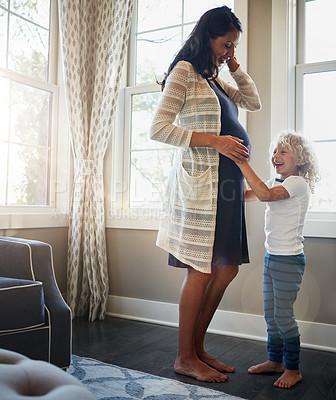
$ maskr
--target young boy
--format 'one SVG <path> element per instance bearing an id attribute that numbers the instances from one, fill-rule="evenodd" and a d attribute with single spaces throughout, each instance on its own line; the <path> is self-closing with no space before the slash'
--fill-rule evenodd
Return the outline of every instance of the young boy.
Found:
<path id="1" fill-rule="evenodd" d="M 292 133 L 281 133 L 277 140 L 271 160 L 278 177 L 272 179 L 266 184 L 262 182 L 247 162 L 237 164 L 243 174 L 251 189 L 245 191 L 245 201 L 259 200 L 267 203 L 265 215 L 266 252 L 264 266 L 263 286 L 265 319 L 267 323 L 269 360 L 249 368 L 248 373 L 255 374 L 268 372 L 283 373 L 275 382 L 274 386 L 281 388 L 290 388 L 303 379 L 299 368 L 300 356 L 300 336 L 294 313 L 293 306 L 299 291 L 305 267 L 305 256 L 303 252 L 303 238 L 302 233 L 309 202 L 310 193 L 314 188 L 314 184 L 318 178 L 316 162 L 312 151 L 306 140 L 302 136 Z"/>

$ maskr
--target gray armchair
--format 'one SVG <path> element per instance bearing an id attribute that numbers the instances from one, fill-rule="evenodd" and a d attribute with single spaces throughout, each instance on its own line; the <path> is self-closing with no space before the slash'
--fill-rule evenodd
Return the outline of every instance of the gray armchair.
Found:
<path id="1" fill-rule="evenodd" d="M 71 361 L 71 312 L 60 293 L 54 276 L 52 249 L 50 245 L 42 242 L 8 237 L 0 237 L 0 348 L 17 352 L 30 358 L 49 362 L 63 368 L 67 368 Z"/>

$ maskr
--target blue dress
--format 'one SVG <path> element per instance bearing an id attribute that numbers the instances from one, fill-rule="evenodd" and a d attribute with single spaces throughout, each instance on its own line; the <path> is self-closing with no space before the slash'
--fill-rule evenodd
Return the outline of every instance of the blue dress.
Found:
<path id="1" fill-rule="evenodd" d="M 216 224 L 212 263 L 220 265 L 240 265 L 249 261 L 245 219 L 244 190 L 244 178 L 240 170 L 234 162 L 226 156 L 219 154 L 219 177 L 217 207 Z M 222 87 L 216 81 L 208 82 L 220 101 L 221 110 L 221 130 L 220 135 L 229 135 L 237 137 L 243 140 L 243 144 L 251 147 L 251 143 L 247 133 L 238 120 L 238 110 L 237 106 L 232 99 L 230 99 Z M 168 262 L 169 265 L 177 267 L 189 267 L 169 253 Z"/>

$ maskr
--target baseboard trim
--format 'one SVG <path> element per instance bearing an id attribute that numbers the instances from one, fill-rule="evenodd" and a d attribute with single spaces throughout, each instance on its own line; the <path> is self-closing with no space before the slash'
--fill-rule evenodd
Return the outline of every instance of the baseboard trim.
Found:
<path id="1" fill-rule="evenodd" d="M 113 296 L 109 295 L 107 303 L 107 310 L 106 314 L 111 316 L 169 326 L 178 326 L 178 304 L 160 302 L 141 299 Z M 260 315 L 241 313 L 221 310 L 217 310 L 209 328 L 209 332 L 238 337 L 262 341 L 266 341 L 267 337 L 264 317 Z M 336 325 L 327 324 L 304 321 L 298 321 L 301 337 L 302 347 L 326 351 L 336 352 Z"/>

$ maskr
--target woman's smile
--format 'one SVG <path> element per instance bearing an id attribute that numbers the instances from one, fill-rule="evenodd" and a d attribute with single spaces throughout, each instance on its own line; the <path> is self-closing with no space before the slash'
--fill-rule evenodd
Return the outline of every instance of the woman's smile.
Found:
<path id="1" fill-rule="evenodd" d="M 209 41 L 217 66 L 219 66 L 226 62 L 230 58 L 234 57 L 235 47 L 239 44 L 240 36 L 240 31 L 235 30 L 228 33 L 224 36 L 220 36 L 215 39 L 210 38 Z"/>

